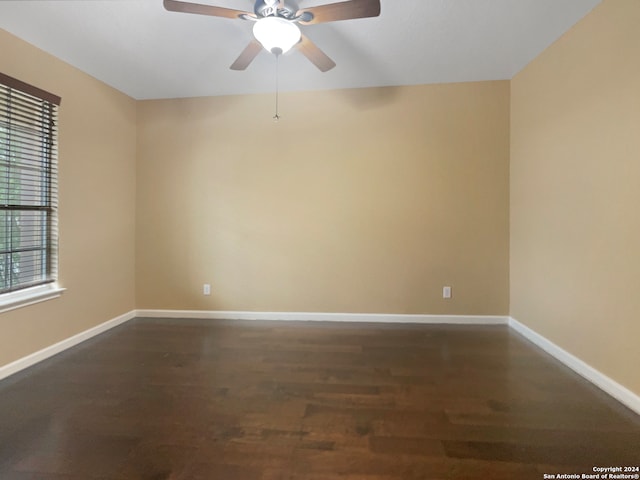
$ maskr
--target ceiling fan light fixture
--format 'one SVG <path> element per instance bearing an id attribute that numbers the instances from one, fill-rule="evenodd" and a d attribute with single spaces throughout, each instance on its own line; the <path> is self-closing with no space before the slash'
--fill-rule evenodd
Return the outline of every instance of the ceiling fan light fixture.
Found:
<path id="1" fill-rule="evenodd" d="M 255 37 L 263 46 L 266 50 L 275 54 L 285 53 L 300 41 L 301 37 L 301 33 L 299 27 L 295 24 L 283 18 L 274 16 L 262 18 L 255 23 L 253 29 L 253 33 Z"/>

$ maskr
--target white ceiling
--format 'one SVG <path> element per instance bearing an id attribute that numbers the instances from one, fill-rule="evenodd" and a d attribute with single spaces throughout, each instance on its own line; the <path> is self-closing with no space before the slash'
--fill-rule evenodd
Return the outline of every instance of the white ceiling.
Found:
<path id="1" fill-rule="evenodd" d="M 308 90 L 509 79 L 597 5 L 601 0 L 381 0 L 381 17 L 346 21 L 302 27 L 304 33 L 338 64 L 333 70 L 323 74 L 298 52 L 293 51 L 280 58 L 280 90 Z M 14 34 L 137 99 L 186 97 L 271 92 L 275 85 L 275 57 L 263 50 L 246 71 L 230 71 L 229 66 L 251 39 L 252 22 L 165 11 L 160 0 L 0 0 L 0 27 Z M 198 0 L 216 6 L 252 11 L 253 0 Z M 299 7 L 330 3 L 338 0 L 299 0 Z"/>

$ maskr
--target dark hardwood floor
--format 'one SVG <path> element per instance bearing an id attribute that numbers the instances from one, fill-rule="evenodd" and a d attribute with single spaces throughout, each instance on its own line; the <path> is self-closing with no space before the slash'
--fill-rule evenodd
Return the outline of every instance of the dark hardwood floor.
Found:
<path id="1" fill-rule="evenodd" d="M 137 319 L 0 382 L 0 479 L 5 480 L 277 480 L 542 479 L 544 474 L 591 474 L 595 466 L 640 466 L 640 418 L 505 327 L 389 325 Z"/>

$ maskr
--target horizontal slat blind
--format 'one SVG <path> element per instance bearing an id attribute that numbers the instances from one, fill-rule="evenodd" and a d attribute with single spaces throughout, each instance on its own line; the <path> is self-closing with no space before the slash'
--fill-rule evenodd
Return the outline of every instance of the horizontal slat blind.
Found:
<path id="1" fill-rule="evenodd" d="M 55 281 L 57 274 L 57 110 L 59 98 L 0 73 L 0 294 Z"/>

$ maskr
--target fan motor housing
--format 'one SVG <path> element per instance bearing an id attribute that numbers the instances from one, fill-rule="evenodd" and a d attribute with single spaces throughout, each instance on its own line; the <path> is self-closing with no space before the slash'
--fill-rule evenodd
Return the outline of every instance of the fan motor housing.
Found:
<path id="1" fill-rule="evenodd" d="M 289 4 L 285 4 L 280 8 L 278 0 L 257 0 L 254 9 L 255 14 L 259 17 L 278 16 L 287 19 L 294 19 L 298 10 L 297 6 Z"/>

